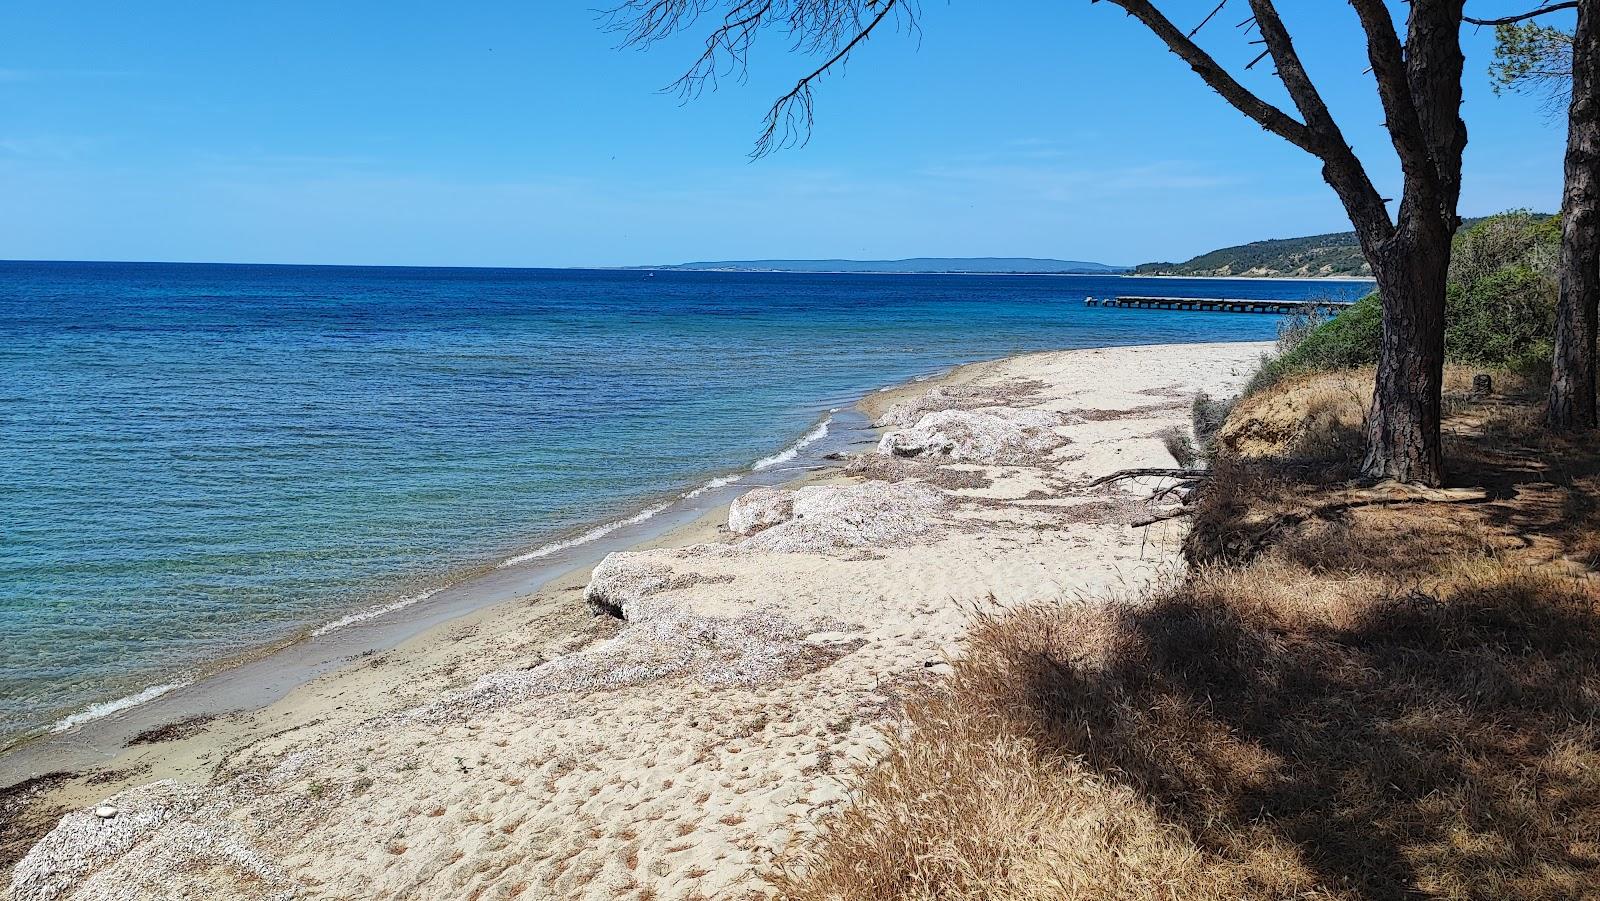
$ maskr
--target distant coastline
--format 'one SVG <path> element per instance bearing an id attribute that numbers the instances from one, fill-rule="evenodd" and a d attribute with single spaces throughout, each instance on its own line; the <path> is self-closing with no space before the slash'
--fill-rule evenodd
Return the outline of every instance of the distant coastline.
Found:
<path id="1" fill-rule="evenodd" d="M 1109 265 L 1097 262 L 1040 258 L 983 257 L 965 258 L 920 257 L 893 260 L 797 259 L 770 259 L 731 261 L 700 261 L 677 264 L 620 267 L 628 270 L 854 274 L 1076 274 L 1111 275 L 1131 272 L 1133 267 Z"/>
<path id="2" fill-rule="evenodd" d="M 836 275 L 1021 275 L 1180 278 L 1275 280 L 1370 281 L 1372 277 L 1355 265 L 1316 268 L 1307 272 L 1295 265 L 1245 266 L 1229 262 L 1222 265 L 1201 267 L 1190 264 L 1143 264 L 1133 267 L 1082 261 L 1033 258 L 914 258 L 899 260 L 778 260 L 706 261 L 657 265 L 635 265 L 616 267 L 620 271 L 661 272 L 699 272 Z M 1218 251 L 1209 256 L 1214 257 L 1227 251 Z M 1357 249 L 1353 258 L 1361 260 Z"/>
<path id="3" fill-rule="evenodd" d="M 1327 282 L 1376 282 L 1371 275 L 1334 274 L 1313 276 L 1309 275 L 1195 275 L 1173 274 L 1146 274 L 1124 273 L 1123 277 L 1143 279 L 1228 281 L 1271 282 L 1304 282 L 1308 281 Z"/>
<path id="4" fill-rule="evenodd" d="M 835 275 L 899 276 L 912 275 L 970 276 L 1100 277 L 1111 278 L 1211 281 L 1270 282 L 1374 282 L 1370 275 L 1331 274 L 1327 275 L 1181 274 L 1151 274 L 1132 271 L 997 271 L 949 270 L 868 270 L 693 268 L 685 264 L 674 266 L 639 266 L 617 267 L 619 271 L 658 272 L 676 272 L 750 274 Z"/>

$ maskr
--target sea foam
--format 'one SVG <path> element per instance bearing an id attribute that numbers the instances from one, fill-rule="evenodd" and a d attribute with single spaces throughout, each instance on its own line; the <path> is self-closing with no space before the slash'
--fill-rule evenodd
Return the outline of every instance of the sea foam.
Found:
<path id="1" fill-rule="evenodd" d="M 49 733 L 60 733 L 81 725 L 151 701 L 177 689 L 192 684 L 192 679 L 157 685 L 134 694 L 90 706 L 86 709 L 58 720 L 49 727 Z"/>
<path id="2" fill-rule="evenodd" d="M 627 526 L 641 523 L 670 508 L 671 503 L 660 503 L 647 508 L 629 517 L 613 521 L 594 528 L 573 538 L 551 543 L 526 553 L 517 555 L 507 559 L 497 565 L 502 568 L 512 566 L 543 558 L 564 550 L 590 543 Z"/>
<path id="3" fill-rule="evenodd" d="M 351 614 L 323 625 L 312 631 L 311 636 L 318 637 L 348 626 L 403 609 L 425 600 L 437 593 L 440 589 L 434 588 L 392 603 Z"/>
<path id="4" fill-rule="evenodd" d="M 751 472 L 759 472 L 790 461 L 796 458 L 803 449 L 829 435 L 832 418 L 830 414 L 794 443 L 778 453 L 759 459 L 751 468 Z"/>

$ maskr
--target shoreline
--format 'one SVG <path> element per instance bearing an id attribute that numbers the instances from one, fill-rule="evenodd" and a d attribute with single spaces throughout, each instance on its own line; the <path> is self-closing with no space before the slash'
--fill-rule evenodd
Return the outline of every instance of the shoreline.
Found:
<path id="1" fill-rule="evenodd" d="M 96 802 L 127 787 L 164 779 L 207 785 L 240 768 L 295 747 L 319 747 L 383 713 L 428 704 L 428 699 L 463 690 L 498 667 L 574 657 L 617 637 L 617 622 L 592 616 L 580 598 L 596 563 L 608 549 L 647 553 L 727 541 L 726 510 L 732 498 L 762 483 L 751 479 L 716 487 L 694 498 L 706 502 L 655 523 L 650 536 L 619 528 L 613 540 L 588 544 L 590 560 L 568 560 L 500 599 L 435 617 L 384 649 L 352 651 L 293 685 L 278 685 L 279 696 L 262 706 L 219 712 L 202 723 L 155 723 L 152 740 L 119 748 L 80 773 L 36 786 L 24 800 L 35 819 Z M 1039 352 L 961 365 L 935 375 L 866 394 L 848 412 L 866 421 L 879 419 L 887 409 L 933 391 L 971 386 L 1009 370 L 1062 365 L 1069 369 L 1102 354 L 1159 362 L 1181 381 L 1188 375 L 1164 358 L 1198 357 L 1214 350 L 1252 361 L 1263 345 L 1249 343 L 1233 345 L 1162 345 Z M 844 463 L 825 459 L 833 445 L 817 443 L 813 458 L 796 458 L 794 470 L 776 466 L 772 483 L 823 485 L 843 482 L 846 474 Z M 868 427 L 837 429 L 833 435 L 859 451 Z M 1142 406 L 1174 410 L 1183 405 L 1172 400 L 1135 406 L 1130 421 L 1143 426 Z M 935 645 L 946 648 L 954 638 L 952 622 L 942 622 Z M 1118 462 L 1125 449 L 1117 442 L 1096 465 Z M 1124 421 L 1119 417 L 1087 424 L 1097 429 Z M 870 748 L 870 737 L 863 737 L 850 743 Z M 332 634 L 362 629 L 361 622 Z M 1165 396 L 1150 392 L 1147 402 Z"/>
<path id="2" fill-rule="evenodd" d="M 324 674 L 349 666 L 357 657 L 393 649 L 439 626 L 486 608 L 536 594 L 549 582 L 593 566 L 606 554 L 664 538 L 709 512 L 725 511 L 734 496 L 751 487 L 793 481 L 825 463 L 823 456 L 843 451 L 870 429 L 852 407 L 824 411 L 814 425 L 778 450 L 740 469 L 716 475 L 690 489 L 668 491 L 642 499 L 593 524 L 579 525 L 526 548 L 458 567 L 426 581 L 434 586 L 415 592 L 423 580 L 411 580 L 386 600 L 298 628 L 278 639 L 202 662 L 138 690 L 91 704 L 0 743 L 0 792 L 39 777 L 79 773 L 109 763 L 134 736 L 198 716 L 218 716 L 261 709 Z M 264 690 L 242 688 L 247 682 Z"/>

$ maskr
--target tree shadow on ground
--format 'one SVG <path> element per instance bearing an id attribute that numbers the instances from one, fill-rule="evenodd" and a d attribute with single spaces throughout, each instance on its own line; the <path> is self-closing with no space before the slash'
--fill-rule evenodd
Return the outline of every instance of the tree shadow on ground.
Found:
<path id="1" fill-rule="evenodd" d="M 1210 851 L 1246 867 L 1267 848 L 1290 849 L 1306 873 L 1296 890 L 1354 897 L 1600 898 L 1600 593 L 1590 572 L 1600 560 L 1600 449 L 1593 441 L 1549 438 L 1538 429 L 1532 404 L 1457 405 L 1448 423 L 1451 483 L 1443 492 L 1363 485 L 1349 479 L 1351 461 L 1223 460 L 1207 484 L 1185 552 L 1199 568 L 1185 584 L 1144 606 L 1096 611 L 1035 611 L 1028 622 L 996 621 L 974 639 L 974 666 L 1006 667 L 1022 687 L 1017 707 L 1052 753 L 1072 755 L 1107 777 L 1127 781 Z"/>
<path id="2" fill-rule="evenodd" d="M 1036 718 L 1034 731 L 1046 753 L 1064 754 L 1135 788 L 1208 851 L 1249 870 L 1272 858 L 1295 858 L 1305 873 L 1298 890 L 1361 898 L 1403 898 L 1435 893 L 1456 897 L 1573 898 L 1600 885 L 1600 753 L 1593 744 L 1600 715 L 1600 621 L 1592 596 L 1570 584 L 1507 568 L 1435 597 L 1415 592 L 1314 611 L 1266 594 L 1246 580 L 1197 578 L 1193 585 L 1144 607 L 1078 615 L 1105 618 L 1091 625 L 1054 613 L 991 630 L 975 639 L 974 658 L 1004 657 L 1019 689 L 1017 709 Z M 1084 633 L 1098 636 L 1094 653 L 1084 653 Z M 1263 887 L 1271 881 L 1257 872 L 1246 879 Z"/>

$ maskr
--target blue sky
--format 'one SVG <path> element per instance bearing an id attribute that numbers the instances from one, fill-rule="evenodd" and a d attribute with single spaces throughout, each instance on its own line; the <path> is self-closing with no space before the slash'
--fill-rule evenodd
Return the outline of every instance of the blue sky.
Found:
<path id="1" fill-rule="evenodd" d="M 1183 258 L 1227 243 L 1344 229 L 1348 225 L 1310 158 L 1235 114 L 1139 26 L 1108 5 L 1076 0 L 923 0 L 920 36 L 879 35 L 819 89 L 816 133 L 809 146 L 751 163 L 746 157 L 768 104 L 809 65 L 775 34 L 756 50 L 750 78 L 687 104 L 659 92 L 694 55 L 695 40 L 666 41 L 645 52 L 617 49 L 588 4 L 527 0 L 279 2 L 18 2 L 0 8 L 0 258 L 236 261 L 440 265 L 576 266 L 773 257 L 1044 256 L 1121 263 Z M 1462 212 L 1471 216 L 1519 206 L 1551 211 L 1558 204 L 1564 124 L 1532 98 L 1492 95 L 1486 75 L 1493 35 L 1468 31 L 1467 118 L 1470 134 Z M 1392 195 L 1395 167 L 1349 6 L 1335 0 L 1284 0 L 1282 6 L 1310 67 L 1375 178 Z M 1245 14 L 1228 9 L 1204 32 L 1207 46 L 1238 69 L 1255 54 L 1232 27 Z M 1213 0 L 1168 0 L 1162 5 L 1177 22 L 1200 21 Z M 1283 99 L 1264 65 L 1241 79 L 1272 99 Z M 1468 0 L 1469 12 L 1493 15 L 1520 7 L 1502 0 Z"/>

